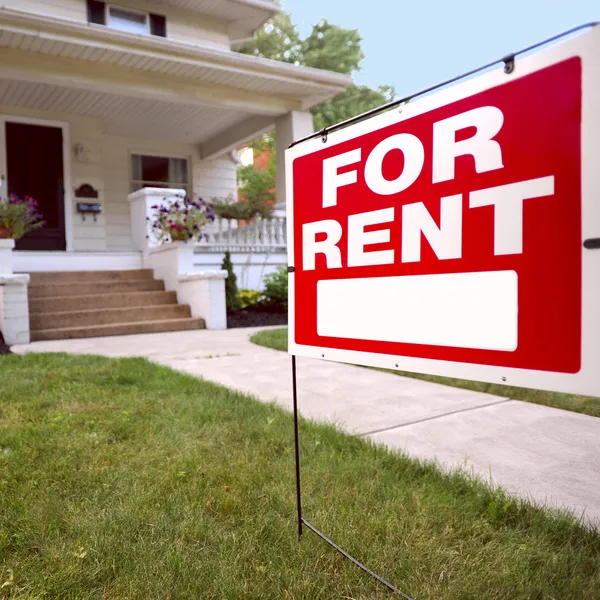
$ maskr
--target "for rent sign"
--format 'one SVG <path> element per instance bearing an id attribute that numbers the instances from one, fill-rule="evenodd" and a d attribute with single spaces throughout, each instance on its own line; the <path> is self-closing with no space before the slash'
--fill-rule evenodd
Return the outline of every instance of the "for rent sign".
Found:
<path id="1" fill-rule="evenodd" d="M 291 353 L 349 362 L 536 387 L 600 395 L 600 250 L 585 250 L 583 239 L 600 236 L 599 134 L 600 77 L 592 56 L 600 53 L 599 32 L 595 30 L 518 62 L 514 73 L 495 72 L 334 133 L 324 143 L 318 138 L 288 149 L 286 176 L 291 247 L 290 346 Z"/>

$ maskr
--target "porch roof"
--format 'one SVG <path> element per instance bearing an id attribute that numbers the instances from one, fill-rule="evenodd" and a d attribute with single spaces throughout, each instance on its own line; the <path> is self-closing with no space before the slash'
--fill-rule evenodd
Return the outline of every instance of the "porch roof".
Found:
<path id="1" fill-rule="evenodd" d="M 211 157 L 272 128 L 276 118 L 294 110 L 305 110 L 340 93 L 353 82 L 349 76 L 243 55 L 235 52 L 114 31 L 103 27 L 0 8 L 0 103 L 42 110 L 97 117 L 104 121 L 107 133 L 156 139 L 170 139 L 204 146 L 203 155 Z M 227 141 L 226 145 L 219 141 L 222 135 Z"/>

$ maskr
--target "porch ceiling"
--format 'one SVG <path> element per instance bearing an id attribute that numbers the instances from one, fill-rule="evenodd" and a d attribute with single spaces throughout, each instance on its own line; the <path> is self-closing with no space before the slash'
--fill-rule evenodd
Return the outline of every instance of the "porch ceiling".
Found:
<path id="1" fill-rule="evenodd" d="M 101 119 L 105 133 L 120 136 L 181 142 L 199 145 L 244 122 L 251 117 L 251 113 L 208 106 L 187 105 L 179 103 L 158 101 L 153 99 L 135 98 L 96 91 L 77 89 L 36 82 L 30 82 L 6 79 L 0 79 L 0 105 L 57 113 L 70 114 Z"/>

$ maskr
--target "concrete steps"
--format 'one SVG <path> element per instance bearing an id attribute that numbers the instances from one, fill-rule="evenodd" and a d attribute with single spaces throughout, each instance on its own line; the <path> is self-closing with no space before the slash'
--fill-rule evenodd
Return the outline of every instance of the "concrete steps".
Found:
<path id="1" fill-rule="evenodd" d="M 77 283 L 112 282 L 153 280 L 153 271 L 150 269 L 140 269 L 138 270 L 104 271 L 79 271 L 57 272 L 44 272 L 30 273 L 30 285 L 35 286 L 50 285 L 59 282 L 62 284 L 73 283 Z"/>
<path id="2" fill-rule="evenodd" d="M 142 291 L 140 292 L 118 292 L 107 294 L 85 295 L 79 296 L 75 295 L 65 296 L 30 298 L 29 303 L 30 312 L 36 313 L 70 311 L 112 308 L 152 306 L 176 304 L 177 300 L 175 291 Z"/>
<path id="3" fill-rule="evenodd" d="M 164 282 L 152 279 L 152 270 L 137 270 L 133 271 L 56 272 L 30 274 L 29 301 L 31 340 L 36 341 L 93 337 L 201 329 L 205 327 L 204 319 L 191 318 L 190 306 L 177 304 L 176 292 L 164 291 Z"/>
<path id="4" fill-rule="evenodd" d="M 77 283 L 59 283 L 36 285 L 29 285 L 29 292 L 30 298 L 36 299 L 42 297 L 54 297 L 72 295 L 80 296 L 87 295 L 93 295 L 111 293 L 150 291 L 164 291 L 164 282 L 157 280 L 134 280 L 110 281 L 105 282 L 99 281 L 87 282 L 81 281 Z"/>
<path id="5" fill-rule="evenodd" d="M 32 341 L 43 341 L 63 339 L 75 339 L 93 337 L 99 337 L 148 333 L 157 333 L 188 330 L 199 329 L 204 329 L 205 325 L 204 320 L 200 318 L 192 318 L 188 319 L 176 319 L 153 321 L 143 321 L 110 325 L 101 325 L 82 328 L 78 327 L 63 328 L 31 331 Z"/>

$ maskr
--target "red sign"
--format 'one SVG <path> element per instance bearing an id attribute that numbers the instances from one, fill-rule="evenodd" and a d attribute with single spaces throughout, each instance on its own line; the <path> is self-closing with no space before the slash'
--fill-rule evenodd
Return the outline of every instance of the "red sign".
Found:
<path id="1" fill-rule="evenodd" d="M 576 56 L 429 111 L 368 131 L 362 123 L 361 134 L 293 158 L 293 263 L 295 267 L 291 342 L 296 345 L 386 355 L 575 374 L 581 367 L 582 272 L 581 179 L 582 61 Z"/>

